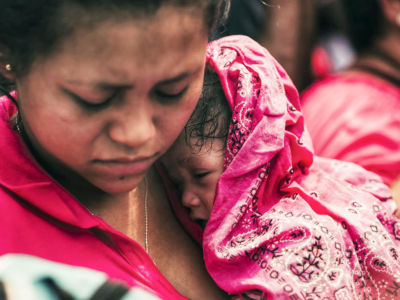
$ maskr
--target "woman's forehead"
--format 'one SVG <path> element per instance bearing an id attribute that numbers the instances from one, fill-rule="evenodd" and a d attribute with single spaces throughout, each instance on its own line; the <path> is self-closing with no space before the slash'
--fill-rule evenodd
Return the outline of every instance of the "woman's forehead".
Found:
<path id="1" fill-rule="evenodd" d="M 205 50 L 207 43 L 207 35 L 199 28 L 202 24 L 202 20 L 190 19 L 184 15 L 174 12 L 180 19 L 175 18 L 171 21 L 165 15 L 149 26 L 147 31 L 143 30 L 144 23 L 132 20 L 115 23 L 106 22 L 95 28 L 78 30 L 74 35 L 64 41 L 51 57 L 43 59 L 51 62 L 52 67 L 57 67 L 71 80 L 75 79 L 75 75 L 79 73 L 85 82 L 95 82 L 104 81 L 130 84 L 139 77 L 144 77 L 148 75 L 155 76 L 154 80 L 164 80 L 185 73 L 192 73 L 204 64 Z M 169 23 L 171 30 L 165 29 Z M 181 27 L 182 21 L 186 25 Z"/>
<path id="2" fill-rule="evenodd" d="M 183 47 L 197 36 L 204 36 L 208 35 L 202 14 L 196 14 L 197 9 L 193 7 L 179 7 L 168 5 L 163 5 L 154 13 L 140 15 L 121 10 L 105 12 L 86 11 L 70 16 L 72 13 L 68 11 L 67 16 L 60 15 L 60 20 L 54 23 L 55 32 L 60 32 L 59 37 L 44 55 L 37 56 L 32 62 L 44 60 L 67 50 L 79 58 L 85 55 L 95 58 L 102 54 L 106 56 L 123 51 L 129 45 L 132 49 L 134 45 L 139 50 L 143 50 L 143 58 L 152 57 L 159 55 L 158 50 L 162 49 Z"/>
<path id="3" fill-rule="evenodd" d="M 136 17 L 124 12 L 118 13 L 111 13 L 107 16 L 92 19 L 90 15 L 88 20 L 69 20 L 72 22 L 76 21 L 73 28 L 68 28 L 63 30 L 69 30 L 70 34 L 66 35 L 65 39 L 68 43 L 72 40 L 89 39 L 96 39 L 101 38 L 110 40 L 123 34 L 126 40 L 137 38 L 142 38 L 140 42 L 146 41 L 155 45 L 160 44 L 159 38 L 163 36 L 170 38 L 169 43 L 170 47 L 180 41 L 173 38 L 185 35 L 188 41 L 193 33 L 200 35 L 207 35 L 207 30 L 205 29 L 204 18 L 200 15 L 196 14 L 196 10 L 192 8 L 178 8 L 164 5 L 154 14 Z M 129 31 L 121 31 L 121 28 L 127 28 L 128 26 L 136 30 Z M 112 30 L 106 31 L 107 27 Z"/>
<path id="4" fill-rule="evenodd" d="M 143 31 L 149 30 L 149 26 L 155 25 L 156 27 L 160 19 L 167 18 L 172 24 L 176 21 L 182 19 L 183 16 L 196 19 L 200 18 L 205 26 L 205 5 L 196 5 L 196 1 L 187 1 L 189 5 L 178 5 L 177 1 L 161 1 L 161 5 L 143 5 L 148 7 L 148 9 L 144 8 L 140 5 L 135 5 L 138 1 L 122 1 L 122 4 L 113 4 L 115 1 L 107 1 L 108 5 L 97 6 L 93 7 L 74 3 L 74 2 L 64 4 L 59 9 L 55 16 L 58 20 L 49 25 L 59 26 L 62 31 L 69 33 L 73 32 L 78 29 L 85 28 L 93 28 L 97 27 L 103 23 L 116 23 L 128 21 L 136 21 Z M 145 3 L 154 1 L 145 0 L 147 1 L 139 1 Z"/>

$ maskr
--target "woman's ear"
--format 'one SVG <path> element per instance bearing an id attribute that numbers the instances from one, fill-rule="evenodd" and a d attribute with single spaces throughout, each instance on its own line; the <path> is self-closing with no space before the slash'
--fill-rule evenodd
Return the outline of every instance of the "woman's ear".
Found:
<path id="1" fill-rule="evenodd" d="M 12 65 L 8 63 L 4 63 L 0 61 L 0 74 L 8 80 L 12 82 L 15 80 L 15 76 Z"/>
<path id="2" fill-rule="evenodd" d="M 381 8 L 382 8 L 382 12 L 386 20 L 393 25 L 400 27 L 400 0 L 380 0 Z"/>
<path id="3" fill-rule="evenodd" d="M 7 61 L 7 56 L 2 52 L 0 52 L 0 74 L 8 80 L 10 81 L 14 81 L 15 79 L 15 71 L 11 63 Z"/>

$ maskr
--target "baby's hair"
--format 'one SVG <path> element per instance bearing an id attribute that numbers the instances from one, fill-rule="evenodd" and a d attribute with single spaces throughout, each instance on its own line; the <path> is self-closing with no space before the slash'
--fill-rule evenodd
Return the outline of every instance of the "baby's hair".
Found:
<path id="1" fill-rule="evenodd" d="M 209 68 L 206 68 L 202 94 L 195 109 L 186 125 L 184 129 L 185 139 L 186 143 L 195 151 L 200 151 L 207 141 L 210 141 L 210 148 L 215 139 L 222 140 L 225 147 L 229 130 L 229 126 L 231 118 L 232 112 L 225 95 L 217 74 Z"/>

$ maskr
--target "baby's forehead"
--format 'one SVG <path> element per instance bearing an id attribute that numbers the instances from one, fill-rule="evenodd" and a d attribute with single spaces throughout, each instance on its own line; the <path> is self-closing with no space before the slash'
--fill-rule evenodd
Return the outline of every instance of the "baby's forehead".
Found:
<path id="1" fill-rule="evenodd" d="M 182 138 L 178 140 L 177 145 L 181 150 L 183 154 L 184 153 L 191 157 L 195 157 L 208 156 L 208 155 L 218 153 L 224 150 L 224 143 L 222 140 L 215 138 L 208 138 L 203 141 L 199 141 L 199 140 L 195 138 L 185 139 L 187 138 Z"/>
<path id="2" fill-rule="evenodd" d="M 182 166 L 196 164 L 202 161 L 208 160 L 213 154 L 222 152 L 221 151 L 216 145 L 213 148 L 213 144 L 206 143 L 200 147 L 195 145 L 189 145 L 184 138 L 179 138 L 174 144 L 168 152 L 167 156 L 169 160 L 172 160 Z"/>
<path id="3" fill-rule="evenodd" d="M 177 164 L 184 167 L 185 166 L 192 166 L 198 164 L 202 161 L 207 160 L 210 156 L 209 157 L 209 152 L 202 149 L 198 151 L 194 151 L 190 146 L 187 146 L 183 148 L 183 149 L 179 154 L 178 156 L 174 156 L 174 158 Z"/>

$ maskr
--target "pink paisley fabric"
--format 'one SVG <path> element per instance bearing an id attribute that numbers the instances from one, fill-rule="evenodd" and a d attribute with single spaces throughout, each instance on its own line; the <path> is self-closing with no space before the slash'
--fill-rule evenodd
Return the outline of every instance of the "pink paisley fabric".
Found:
<path id="1" fill-rule="evenodd" d="M 251 39 L 241 36 L 231 36 L 212 42 L 208 47 L 207 62 L 218 75 L 233 113 L 225 158 L 225 170 L 219 181 L 213 210 L 203 236 L 204 258 L 208 271 L 220 287 L 231 294 L 252 293 L 254 298 L 273 299 L 398 299 L 400 295 L 400 221 L 394 216 L 395 206 L 389 190 L 377 175 L 368 172 L 357 165 L 313 156 L 310 138 L 305 128 L 297 91 L 286 73 L 267 51 Z"/>

